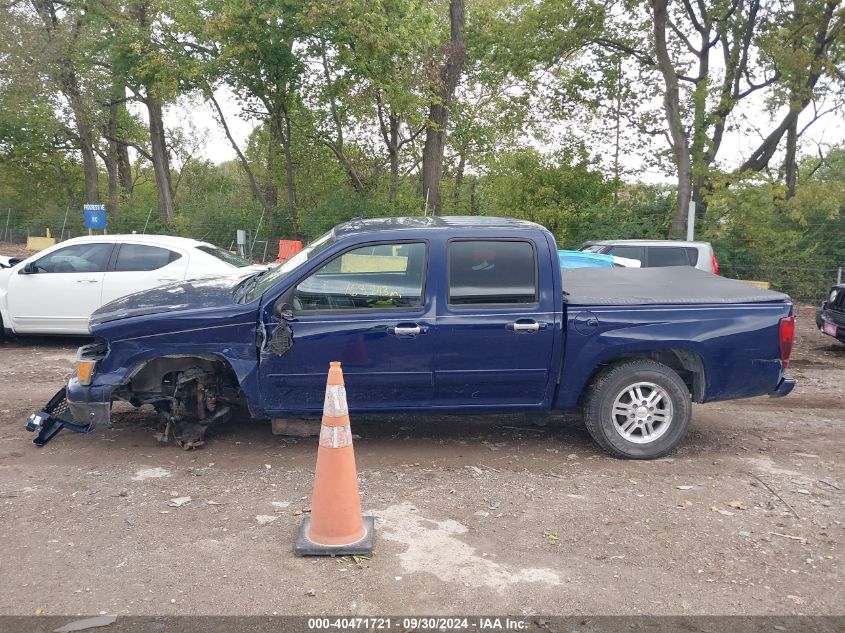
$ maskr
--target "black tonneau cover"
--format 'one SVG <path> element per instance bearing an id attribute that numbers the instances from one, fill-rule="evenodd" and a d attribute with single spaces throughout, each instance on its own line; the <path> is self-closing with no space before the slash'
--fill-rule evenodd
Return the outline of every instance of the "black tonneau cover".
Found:
<path id="1" fill-rule="evenodd" d="M 582 268 L 562 270 L 566 303 L 573 305 L 604 305 L 707 304 L 768 302 L 789 300 L 788 296 L 782 293 L 758 288 L 750 284 L 722 277 L 690 267 L 636 268 Z"/>

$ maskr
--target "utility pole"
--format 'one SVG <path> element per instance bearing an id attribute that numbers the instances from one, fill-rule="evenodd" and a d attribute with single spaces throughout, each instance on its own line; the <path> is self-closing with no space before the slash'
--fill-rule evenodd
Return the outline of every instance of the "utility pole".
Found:
<path id="1" fill-rule="evenodd" d="M 687 241 L 694 241 L 694 235 L 695 215 L 696 203 L 693 201 L 689 201 L 689 206 L 687 222 Z"/>

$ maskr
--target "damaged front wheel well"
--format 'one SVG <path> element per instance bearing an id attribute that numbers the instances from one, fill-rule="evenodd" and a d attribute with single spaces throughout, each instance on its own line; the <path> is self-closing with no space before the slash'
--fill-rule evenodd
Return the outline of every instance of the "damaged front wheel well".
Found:
<path id="1" fill-rule="evenodd" d="M 230 364 L 226 360 L 214 355 L 177 355 L 158 357 L 147 361 L 141 364 L 130 373 L 129 378 L 122 387 L 135 394 L 153 393 L 162 389 L 165 378 L 172 374 L 200 370 L 220 377 L 232 388 L 239 390 L 239 383 L 236 375 Z"/>
<path id="2" fill-rule="evenodd" d="M 235 410 L 244 404 L 245 399 L 234 371 L 229 363 L 214 355 L 177 355 L 154 358 L 141 365 L 131 373 L 130 377 L 114 394 L 117 399 L 126 400 L 136 406 L 152 404 L 166 423 L 166 429 L 159 439 L 166 440 L 173 438 L 184 448 L 194 448 L 201 445 L 206 431 L 213 425 L 227 421 Z"/>

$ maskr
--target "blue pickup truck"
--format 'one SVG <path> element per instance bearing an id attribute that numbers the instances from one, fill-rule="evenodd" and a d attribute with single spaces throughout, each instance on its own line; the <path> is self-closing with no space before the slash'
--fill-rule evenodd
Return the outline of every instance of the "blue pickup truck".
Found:
<path id="1" fill-rule="evenodd" d="M 75 375 L 46 407 L 27 421 L 41 446 L 63 428 L 84 432 L 111 426 L 111 403 L 152 404 L 164 419 L 168 432 L 187 448 L 200 444 L 206 429 L 238 412 L 262 419 L 318 416 L 323 406 L 325 378 L 330 361 L 342 361 L 351 412 L 441 412 L 445 413 L 532 412 L 539 416 L 552 410 L 581 408 L 588 431 L 601 446 L 616 457 L 647 459 L 667 454 L 683 439 L 691 420 L 691 403 L 789 393 L 796 383 L 787 373 L 795 323 L 789 297 L 689 268 L 561 270 L 554 237 L 538 224 L 507 218 L 459 217 L 352 220 L 331 230 L 280 267 L 236 280 L 213 278 L 174 284 L 119 299 L 94 312 L 89 327 L 95 342 L 79 349 Z"/>

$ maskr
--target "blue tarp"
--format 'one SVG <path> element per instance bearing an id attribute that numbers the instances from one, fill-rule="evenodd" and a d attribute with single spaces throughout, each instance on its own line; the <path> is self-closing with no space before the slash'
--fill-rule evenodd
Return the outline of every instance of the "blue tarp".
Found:
<path id="1" fill-rule="evenodd" d="M 565 269 L 580 268 L 610 268 L 614 267 L 614 260 L 612 255 L 601 254 L 588 252 L 577 251 L 559 250 L 558 252 L 560 267 Z"/>

